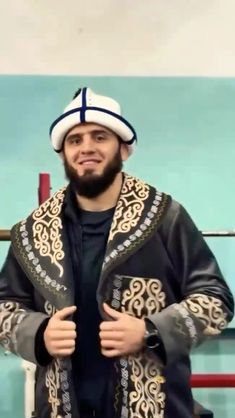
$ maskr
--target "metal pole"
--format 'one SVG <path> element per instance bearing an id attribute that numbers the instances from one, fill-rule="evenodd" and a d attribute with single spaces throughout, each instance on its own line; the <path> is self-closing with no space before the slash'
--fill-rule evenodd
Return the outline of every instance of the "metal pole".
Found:
<path id="1" fill-rule="evenodd" d="M 0 241 L 9 241 L 10 239 L 10 230 L 0 230 Z"/>

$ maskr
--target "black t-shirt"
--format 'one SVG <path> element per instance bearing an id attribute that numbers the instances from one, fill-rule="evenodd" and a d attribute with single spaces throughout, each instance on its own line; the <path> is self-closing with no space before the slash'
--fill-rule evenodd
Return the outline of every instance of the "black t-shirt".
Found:
<path id="1" fill-rule="evenodd" d="M 80 376 L 87 377 L 98 377 L 100 374 L 100 365 L 103 370 L 104 357 L 100 354 L 99 327 L 101 319 L 96 298 L 96 293 L 103 261 L 110 228 L 114 211 L 114 209 L 110 209 L 102 212 L 94 212 L 80 211 L 79 216 L 79 221 L 81 228 L 82 239 L 81 254 L 81 275 L 79 279 L 79 284 L 78 288 L 80 292 L 78 312 L 79 334 L 78 339 L 79 371 Z"/>
<path id="2" fill-rule="evenodd" d="M 82 210 L 78 208 L 76 203 L 70 193 L 70 197 L 67 201 L 66 216 L 67 222 L 66 222 L 70 247 L 71 260 L 73 267 L 75 291 L 75 302 L 77 306 L 77 311 L 74 319 L 77 324 L 77 338 L 76 349 L 72 358 L 73 373 L 79 401 L 84 402 L 95 409 L 99 409 L 109 373 L 109 365 L 113 361 L 101 355 L 99 335 L 99 325 L 102 320 L 98 308 L 96 297 L 96 293 L 98 285 L 107 242 L 110 229 L 115 208 L 110 209 L 100 212 L 91 212 Z"/>

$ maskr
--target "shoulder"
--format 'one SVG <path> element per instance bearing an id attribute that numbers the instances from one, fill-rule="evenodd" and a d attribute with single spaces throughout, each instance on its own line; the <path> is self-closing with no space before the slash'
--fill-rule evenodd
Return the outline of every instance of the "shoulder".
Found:
<path id="1" fill-rule="evenodd" d="M 192 225 L 195 223 L 194 222 L 183 204 L 176 200 L 169 194 L 159 190 L 159 189 L 152 185 L 148 185 L 149 188 L 155 193 L 161 197 L 161 202 L 165 202 L 165 206 L 164 215 L 162 219 L 162 225 L 168 227 L 166 228 L 170 228 L 176 225 Z"/>
<path id="2" fill-rule="evenodd" d="M 40 218 L 41 219 L 47 216 L 51 217 L 55 217 L 59 215 L 62 209 L 63 204 L 65 199 L 67 187 L 63 187 L 57 191 L 49 198 L 38 207 L 31 212 L 26 218 L 18 222 L 12 227 L 11 232 L 17 228 L 17 229 L 21 227 L 26 223 L 30 223 Z"/>
<path id="3" fill-rule="evenodd" d="M 190 234 L 197 234 L 200 232 L 194 221 L 183 204 L 171 198 L 168 205 L 162 224 L 162 232 L 169 234 L 170 232 L 175 233 L 178 237 L 182 235 L 182 233 Z"/>

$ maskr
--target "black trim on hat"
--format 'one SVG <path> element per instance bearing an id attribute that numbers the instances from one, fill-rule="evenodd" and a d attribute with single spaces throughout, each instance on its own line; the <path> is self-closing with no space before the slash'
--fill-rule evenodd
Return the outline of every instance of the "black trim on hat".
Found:
<path id="1" fill-rule="evenodd" d="M 81 117 L 83 113 L 84 117 L 84 118 L 83 122 L 87 122 L 85 120 L 85 111 L 88 110 L 92 110 L 102 112 L 110 115 L 118 119 L 129 127 L 130 130 L 132 131 L 133 135 L 132 139 L 128 141 L 122 141 L 130 145 L 137 139 L 136 133 L 133 127 L 132 126 L 126 119 L 119 115 L 113 112 L 103 108 L 95 107 L 87 107 L 83 106 L 81 107 L 75 108 L 68 111 L 57 118 L 52 124 L 50 128 L 50 136 L 52 132 L 52 131 L 57 124 L 66 117 L 74 113 L 80 112 L 80 117 Z M 85 93 L 84 96 L 85 98 Z M 82 124 L 82 119 L 81 122 Z"/>

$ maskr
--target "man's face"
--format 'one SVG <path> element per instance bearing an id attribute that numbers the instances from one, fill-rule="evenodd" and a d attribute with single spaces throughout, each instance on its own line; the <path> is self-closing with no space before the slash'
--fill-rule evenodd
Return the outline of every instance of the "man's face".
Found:
<path id="1" fill-rule="evenodd" d="M 67 135 L 64 142 L 63 155 L 65 170 L 67 178 L 72 182 L 75 187 L 78 194 L 91 198 L 97 196 L 106 190 L 113 182 L 116 176 L 122 170 L 122 161 L 126 159 L 128 155 L 126 146 L 119 141 L 117 135 L 108 129 L 100 125 L 91 123 L 86 123 L 75 126 Z"/>

